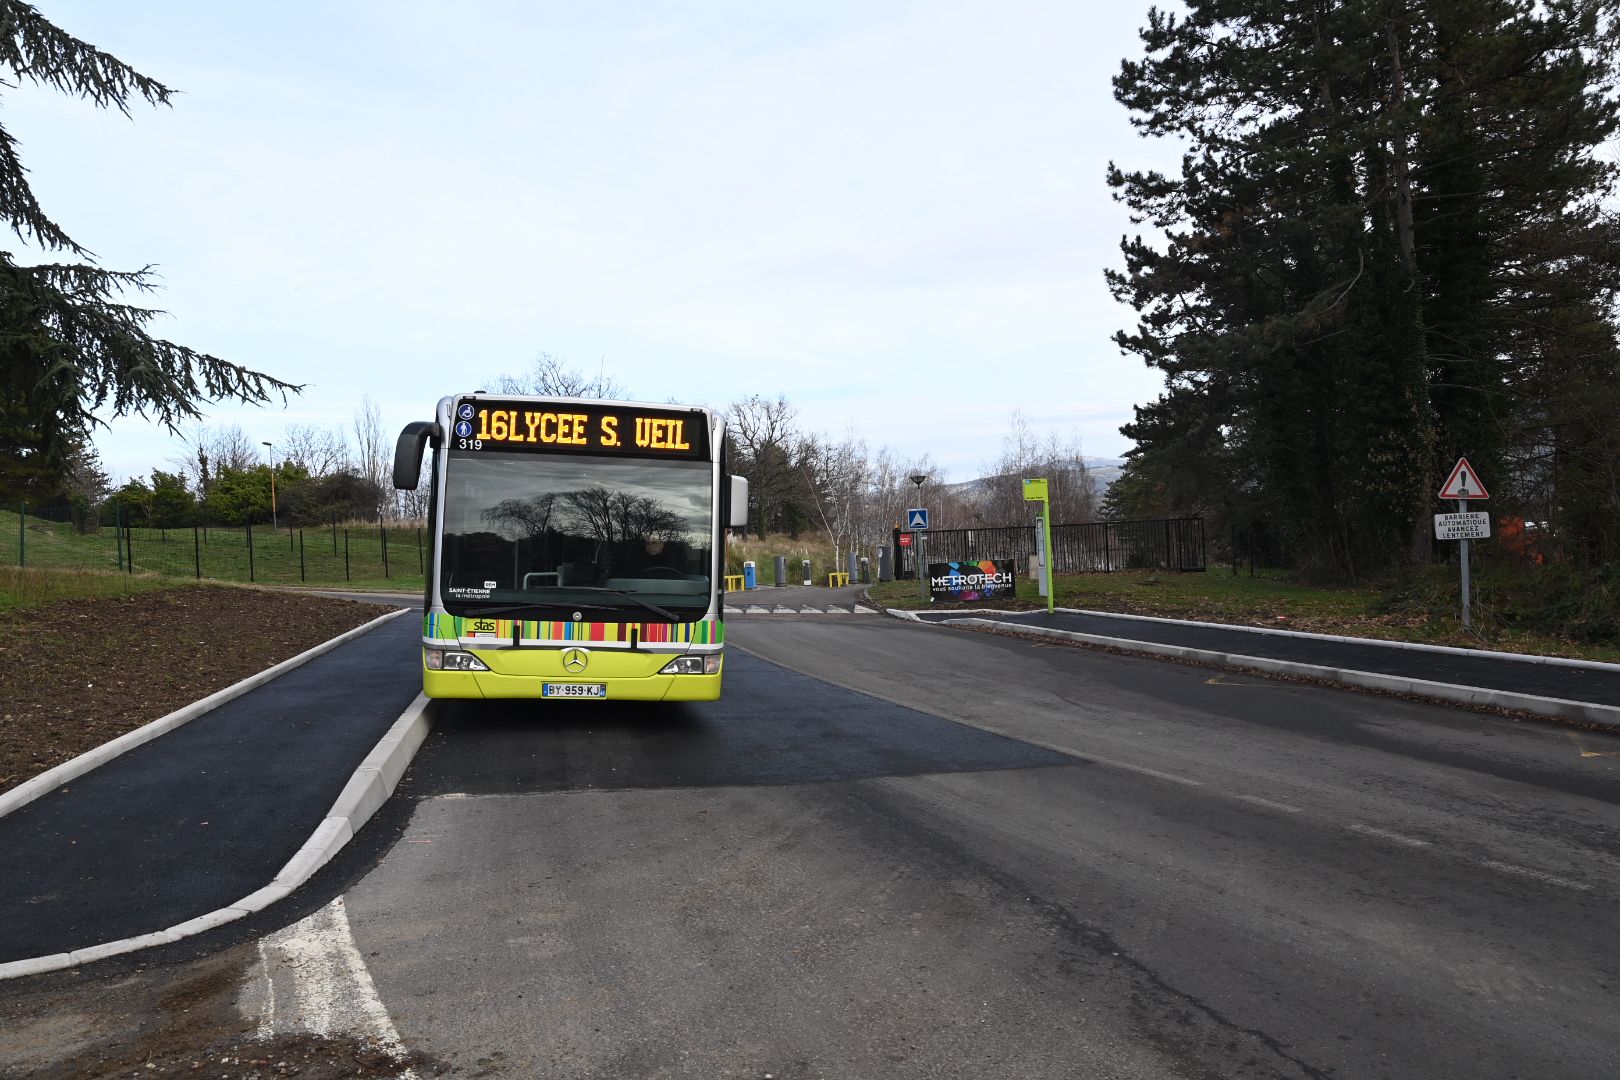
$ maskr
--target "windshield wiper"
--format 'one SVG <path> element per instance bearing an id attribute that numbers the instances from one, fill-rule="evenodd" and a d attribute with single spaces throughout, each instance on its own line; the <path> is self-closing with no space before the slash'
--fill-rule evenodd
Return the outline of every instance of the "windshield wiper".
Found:
<path id="1" fill-rule="evenodd" d="M 543 605 L 533 603 L 506 603 L 508 604 L 489 605 L 480 607 L 466 608 L 455 614 L 465 616 L 490 616 L 508 614 L 524 611 L 534 611 Z"/>
<path id="2" fill-rule="evenodd" d="M 543 608 L 586 607 L 596 610 L 622 610 L 621 605 L 585 604 L 553 599 L 541 602 L 500 604 L 462 609 L 458 614 L 465 616 L 494 616 L 539 610 Z M 623 597 L 673 623 L 683 621 L 680 617 L 664 608 L 641 599 L 629 591 L 602 587 L 570 585 L 554 587 L 556 591 L 605 593 Z"/>
<path id="3" fill-rule="evenodd" d="M 671 622 L 681 622 L 681 618 L 664 608 L 641 599 L 633 593 L 627 590 L 593 586 L 585 586 L 572 585 L 568 586 L 560 586 L 558 590 L 571 590 L 583 592 L 611 594 L 624 597 L 643 608 L 650 611 Z"/>

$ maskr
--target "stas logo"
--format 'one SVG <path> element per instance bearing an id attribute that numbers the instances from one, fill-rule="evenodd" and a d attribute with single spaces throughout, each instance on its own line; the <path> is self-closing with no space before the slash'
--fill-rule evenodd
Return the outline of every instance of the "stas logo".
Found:
<path id="1" fill-rule="evenodd" d="M 455 426 L 456 448 L 466 450 L 522 450 L 542 452 L 578 452 L 662 456 L 705 457 L 707 452 L 707 433 L 702 412 L 683 412 L 540 402 L 480 401 L 462 403 L 456 413 L 464 419 Z"/>

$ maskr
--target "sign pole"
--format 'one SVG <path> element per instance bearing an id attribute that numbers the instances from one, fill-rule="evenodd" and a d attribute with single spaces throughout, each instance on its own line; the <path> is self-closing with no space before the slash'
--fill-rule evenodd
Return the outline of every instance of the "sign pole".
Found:
<path id="1" fill-rule="evenodd" d="M 1055 608 L 1054 557 L 1050 519 L 1050 505 L 1049 498 L 1043 498 L 1041 502 L 1044 540 L 1045 562 L 1043 569 L 1046 584 L 1048 614 L 1053 615 Z"/>
<path id="2" fill-rule="evenodd" d="M 1470 541 L 1464 537 L 1460 542 L 1461 594 L 1462 628 L 1466 631 L 1471 630 L 1470 591 Z M 1458 513 L 1466 512 L 1466 500 L 1458 499 L 1457 503 Z"/>
<path id="3" fill-rule="evenodd" d="M 931 603 L 929 573 L 924 554 L 924 533 L 919 532 L 915 534 L 914 543 L 916 550 L 916 555 L 918 578 L 921 585 L 921 597 L 924 602 Z"/>
<path id="4" fill-rule="evenodd" d="M 1041 505 L 1041 529 L 1039 537 L 1040 559 L 1039 573 L 1041 586 L 1046 596 L 1049 616 L 1055 612 L 1055 592 L 1053 576 L 1054 553 L 1052 547 L 1048 480 L 1044 478 L 1026 478 L 1022 481 L 1024 501 L 1039 501 Z"/>

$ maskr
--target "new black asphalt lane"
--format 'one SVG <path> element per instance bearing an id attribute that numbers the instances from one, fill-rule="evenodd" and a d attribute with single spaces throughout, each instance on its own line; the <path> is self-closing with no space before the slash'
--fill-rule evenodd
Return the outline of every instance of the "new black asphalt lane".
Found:
<path id="1" fill-rule="evenodd" d="M 320 824 L 355 768 L 420 691 L 419 660 L 420 623 L 407 613 L 362 635 L 0 818 L 0 963 L 48 955 L 151 933 L 227 906 L 268 884 Z"/>
<path id="2" fill-rule="evenodd" d="M 1374 642 L 1356 643 L 1306 636 L 1265 633 L 1241 627 L 1213 627 L 1115 617 L 1101 614 L 1058 611 L 1050 615 L 1046 611 L 991 613 L 934 611 L 918 613 L 924 621 L 936 622 L 953 618 L 986 618 L 1013 626 L 1026 625 L 1337 668 L 1620 707 L 1620 669 L 1597 669 L 1506 658 L 1412 649 Z"/>

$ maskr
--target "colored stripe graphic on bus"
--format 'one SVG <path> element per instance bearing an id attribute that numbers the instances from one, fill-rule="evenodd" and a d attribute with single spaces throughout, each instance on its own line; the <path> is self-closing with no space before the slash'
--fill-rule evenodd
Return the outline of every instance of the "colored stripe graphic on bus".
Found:
<path id="1" fill-rule="evenodd" d="M 707 620 L 691 623 L 649 623 L 633 624 L 526 620 L 519 623 L 509 619 L 470 618 L 431 612 L 424 620 L 424 636 L 430 639 L 459 639 L 476 633 L 480 639 L 509 642 L 517 629 L 518 640 L 535 642 L 628 642 L 630 629 L 634 628 L 639 641 L 651 644 L 721 644 L 724 640 L 724 623 Z"/>

